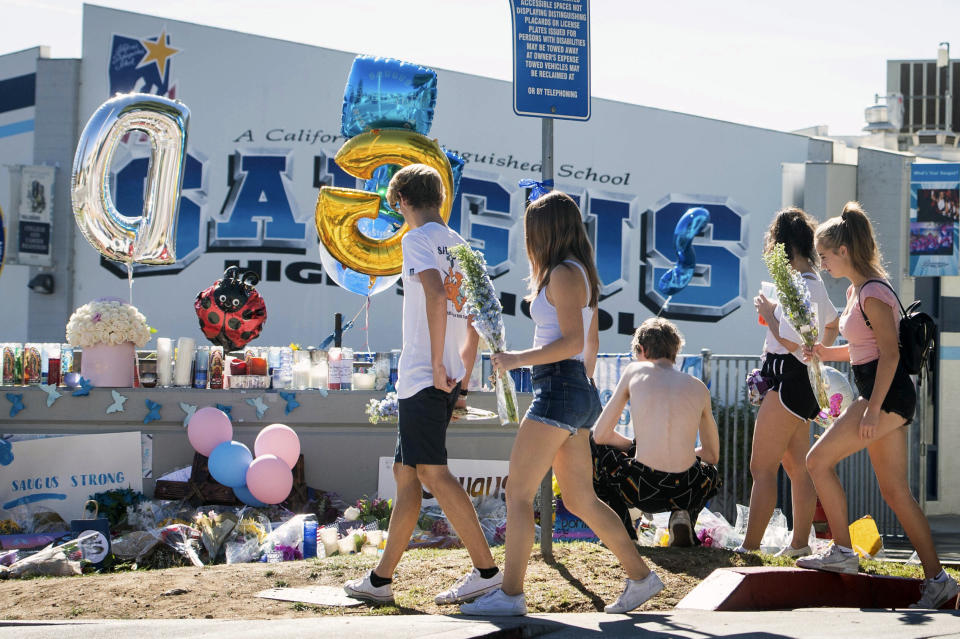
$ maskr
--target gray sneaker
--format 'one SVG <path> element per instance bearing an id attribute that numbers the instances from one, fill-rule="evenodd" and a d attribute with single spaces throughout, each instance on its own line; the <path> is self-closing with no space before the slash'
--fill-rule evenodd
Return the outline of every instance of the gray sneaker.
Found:
<path id="1" fill-rule="evenodd" d="M 527 614 L 527 608 L 525 602 L 525 598 L 523 594 L 512 596 L 505 594 L 502 589 L 498 588 L 468 603 L 462 604 L 460 608 L 461 613 L 466 615 L 487 616 L 522 616 Z"/>
<path id="2" fill-rule="evenodd" d="M 695 545 L 694 538 L 694 530 L 689 513 L 685 510 L 676 510 L 671 512 L 668 527 L 669 531 L 668 546 L 675 547 L 690 547 Z"/>
<path id="3" fill-rule="evenodd" d="M 366 573 L 363 577 L 347 582 L 343 587 L 345 593 L 350 597 L 361 600 L 379 604 L 390 604 L 394 603 L 394 597 L 391 584 L 387 584 L 380 587 L 373 586 L 371 582 L 372 569 Z"/>
<path id="4" fill-rule="evenodd" d="M 857 574 L 859 569 L 859 557 L 854 553 L 846 553 L 842 551 L 835 544 L 830 546 L 828 550 L 821 554 L 816 554 L 800 558 L 796 560 L 796 566 L 803 568 L 847 574 Z"/>
<path id="5" fill-rule="evenodd" d="M 912 609 L 938 609 L 952 600 L 960 593 L 960 587 L 957 582 L 952 577 L 948 577 L 946 580 L 939 582 L 932 579 L 926 579 L 921 586 L 922 595 L 919 601 L 909 606 Z"/>
<path id="6" fill-rule="evenodd" d="M 664 585 L 656 573 L 652 572 L 645 578 L 640 580 L 627 579 L 625 589 L 619 598 L 612 604 L 606 606 L 604 612 L 610 614 L 626 613 L 640 606 L 661 591 Z"/>
<path id="7" fill-rule="evenodd" d="M 773 556 L 777 557 L 798 558 L 813 554 L 810 546 L 806 545 L 800 548 L 795 548 L 788 544 Z"/>
<path id="8" fill-rule="evenodd" d="M 438 605 L 468 602 L 501 587 L 503 579 L 503 572 L 499 571 L 489 579 L 484 579 L 475 567 L 471 572 L 463 576 L 448 589 L 440 593 L 435 597 L 435 601 Z"/>

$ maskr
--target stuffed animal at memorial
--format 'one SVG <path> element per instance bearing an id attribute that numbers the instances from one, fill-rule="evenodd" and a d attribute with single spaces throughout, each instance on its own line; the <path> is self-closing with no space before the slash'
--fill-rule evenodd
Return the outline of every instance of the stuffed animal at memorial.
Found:
<path id="1" fill-rule="evenodd" d="M 238 350 L 260 335 L 266 317 L 266 309 L 264 300 L 254 288 L 259 281 L 259 276 L 250 270 L 241 274 L 239 267 L 231 266 L 225 271 L 222 279 L 218 280 L 211 286 L 198 293 L 194 305 L 203 334 L 213 343 L 222 346 L 228 350 Z"/>

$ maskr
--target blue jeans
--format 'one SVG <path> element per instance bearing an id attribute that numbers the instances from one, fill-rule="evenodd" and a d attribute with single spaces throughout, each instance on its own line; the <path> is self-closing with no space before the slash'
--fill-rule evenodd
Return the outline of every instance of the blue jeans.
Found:
<path id="1" fill-rule="evenodd" d="M 569 359 L 554 363 L 533 366 L 532 379 L 534 398 L 526 414 L 525 418 L 567 430 L 572 436 L 582 429 L 591 429 L 601 412 L 602 408 L 597 390 L 592 381 L 586 377 L 583 361 Z"/>

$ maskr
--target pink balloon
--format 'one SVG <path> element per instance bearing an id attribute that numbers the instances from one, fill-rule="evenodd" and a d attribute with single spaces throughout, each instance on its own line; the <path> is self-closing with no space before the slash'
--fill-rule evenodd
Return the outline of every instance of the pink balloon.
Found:
<path id="1" fill-rule="evenodd" d="M 277 504 L 285 500 L 290 494 L 293 484 L 293 478 L 292 471 L 283 460 L 274 455 L 264 455 L 256 457 L 251 463 L 246 474 L 247 489 L 258 500 L 267 504 Z"/>
<path id="2" fill-rule="evenodd" d="M 195 450 L 202 455 L 209 456 L 215 447 L 222 443 L 233 440 L 233 431 L 230 419 L 224 412 L 214 407 L 205 407 L 196 411 L 188 422 L 187 429 L 188 439 Z"/>
<path id="3" fill-rule="evenodd" d="M 255 440 L 254 452 L 256 457 L 264 455 L 274 455 L 282 459 L 291 470 L 296 464 L 299 458 L 301 449 L 299 439 L 294 430 L 285 425 L 277 423 L 263 428 Z"/>

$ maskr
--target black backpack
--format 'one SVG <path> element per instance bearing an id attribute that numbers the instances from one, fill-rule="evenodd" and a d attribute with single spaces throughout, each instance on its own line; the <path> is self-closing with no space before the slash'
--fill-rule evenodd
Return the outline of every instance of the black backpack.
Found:
<path id="1" fill-rule="evenodd" d="M 864 283 L 861 288 L 870 282 L 877 282 L 889 288 L 894 294 L 897 299 L 901 312 L 901 318 L 899 328 L 899 343 L 900 361 L 905 370 L 912 376 L 920 373 L 930 352 L 934 345 L 937 327 L 933 319 L 927 314 L 919 311 L 920 301 L 916 300 L 905 310 L 896 291 L 885 280 L 873 279 Z M 872 329 L 871 324 L 864 310 L 858 292 L 858 304 L 863 315 L 866 325 Z"/>

